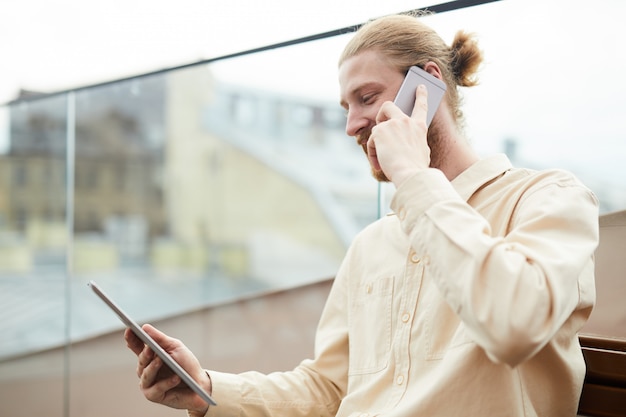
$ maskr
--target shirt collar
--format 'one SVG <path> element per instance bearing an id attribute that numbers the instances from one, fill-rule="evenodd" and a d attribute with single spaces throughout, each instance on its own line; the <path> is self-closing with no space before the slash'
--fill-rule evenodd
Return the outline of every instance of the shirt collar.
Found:
<path id="1" fill-rule="evenodd" d="M 501 175 L 512 168 L 512 164 L 506 155 L 502 154 L 498 154 L 480 160 L 472 165 L 451 181 L 451 183 L 459 195 L 466 201 L 480 188 L 488 182 Z"/>

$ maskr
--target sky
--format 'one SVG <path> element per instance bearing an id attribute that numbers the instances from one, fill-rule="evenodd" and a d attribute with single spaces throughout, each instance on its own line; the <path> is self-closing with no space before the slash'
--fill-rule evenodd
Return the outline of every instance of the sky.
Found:
<path id="1" fill-rule="evenodd" d="M 3 61 L 0 70 L 0 104 L 13 99 L 20 88 L 50 92 L 105 81 L 193 62 L 326 31 L 362 22 L 371 17 L 408 10 L 432 3 L 423 1 L 391 0 L 384 2 L 365 0 L 318 0 L 314 1 L 288 0 L 230 0 L 226 1 L 206 0 L 110 0 L 103 2 L 88 0 L 1 0 L 0 5 L 0 52 Z"/>
<path id="2" fill-rule="evenodd" d="M 486 60 L 480 73 L 481 84 L 464 93 L 469 136 L 485 152 L 497 149 L 506 137 L 520 141 L 519 152 L 523 158 L 541 164 L 573 165 L 605 181 L 618 181 L 626 192 L 626 165 L 622 162 L 626 153 L 626 103 L 626 57 L 622 52 L 626 32 L 622 20 L 626 13 L 626 3 L 622 0 L 502 0 L 496 3 L 426 18 L 448 43 L 459 28 L 476 33 Z M 361 23 L 370 18 L 439 3 L 444 1 L 372 0 L 228 0 L 111 0 L 104 2 L 81 0 L 0 0 L 0 103 L 11 101 L 20 89 L 53 92 L 164 69 Z M 280 50 L 267 54 L 268 60 L 257 59 L 253 69 L 234 60 L 215 65 L 215 74 L 229 81 L 287 90 L 291 92 L 337 99 L 336 60 L 319 64 L 314 53 L 302 48 L 303 54 L 294 68 L 292 52 Z M 341 38 L 325 43 L 322 60 L 339 53 L 345 39 Z M 276 85 L 269 85 L 267 79 L 280 80 Z M 315 74 L 306 73 L 309 67 L 315 67 Z"/>

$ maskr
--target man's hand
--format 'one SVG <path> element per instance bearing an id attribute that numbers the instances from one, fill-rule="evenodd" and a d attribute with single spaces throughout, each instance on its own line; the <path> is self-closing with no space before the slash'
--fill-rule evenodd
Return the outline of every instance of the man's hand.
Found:
<path id="1" fill-rule="evenodd" d="M 397 188 L 406 179 L 418 171 L 428 168 L 430 163 L 430 149 L 427 143 L 427 88 L 423 85 L 419 85 L 416 92 L 416 101 L 411 116 L 407 116 L 396 106 L 391 102 L 386 102 L 381 106 L 376 119 L 377 124 L 373 128 L 367 144 L 368 157 L 373 168 L 382 170 Z"/>
<path id="2" fill-rule="evenodd" d="M 193 415 L 204 416 L 209 406 L 184 383 L 167 366 L 163 366 L 163 361 L 129 329 L 125 330 L 124 336 L 128 347 L 138 356 L 137 374 L 139 378 L 139 386 L 143 394 L 148 400 L 174 408 L 189 410 Z M 180 341 L 170 337 L 148 324 L 141 327 L 180 365 L 210 394 L 212 390 L 211 380 L 191 351 Z"/>

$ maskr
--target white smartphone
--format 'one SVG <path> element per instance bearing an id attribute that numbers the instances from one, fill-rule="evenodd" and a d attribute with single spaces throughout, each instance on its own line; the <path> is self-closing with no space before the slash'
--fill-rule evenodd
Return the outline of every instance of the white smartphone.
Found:
<path id="1" fill-rule="evenodd" d="M 409 70 L 395 98 L 394 103 L 406 114 L 410 116 L 413 110 L 415 103 L 417 86 L 422 83 L 426 86 L 428 93 L 428 101 L 427 126 L 429 126 L 437 110 L 446 90 L 446 84 L 442 81 L 417 66 L 412 66 Z"/>
<path id="2" fill-rule="evenodd" d="M 150 347 L 153 352 L 162 359 L 163 362 L 175 373 L 179 376 L 184 383 L 204 400 L 208 405 L 217 405 L 213 399 L 184 369 L 133 320 L 113 302 L 95 282 L 91 281 L 89 285 L 96 295 L 102 299 L 118 316 L 124 324 L 134 332 L 137 337 Z"/>

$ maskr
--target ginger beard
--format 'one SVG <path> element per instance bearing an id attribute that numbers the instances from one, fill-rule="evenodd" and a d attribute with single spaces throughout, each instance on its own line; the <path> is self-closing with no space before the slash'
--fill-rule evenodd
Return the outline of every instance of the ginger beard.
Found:
<path id="1" fill-rule="evenodd" d="M 427 132 L 427 143 L 430 149 L 430 162 L 429 167 L 434 168 L 440 168 L 445 154 L 445 145 L 439 134 L 440 130 L 436 120 L 433 120 Z M 357 144 L 361 146 L 366 156 L 368 155 L 367 148 L 367 143 L 371 134 L 371 128 L 367 128 L 357 135 L 356 139 Z M 390 180 L 382 170 L 371 167 L 372 176 L 379 182 L 390 182 Z"/>

